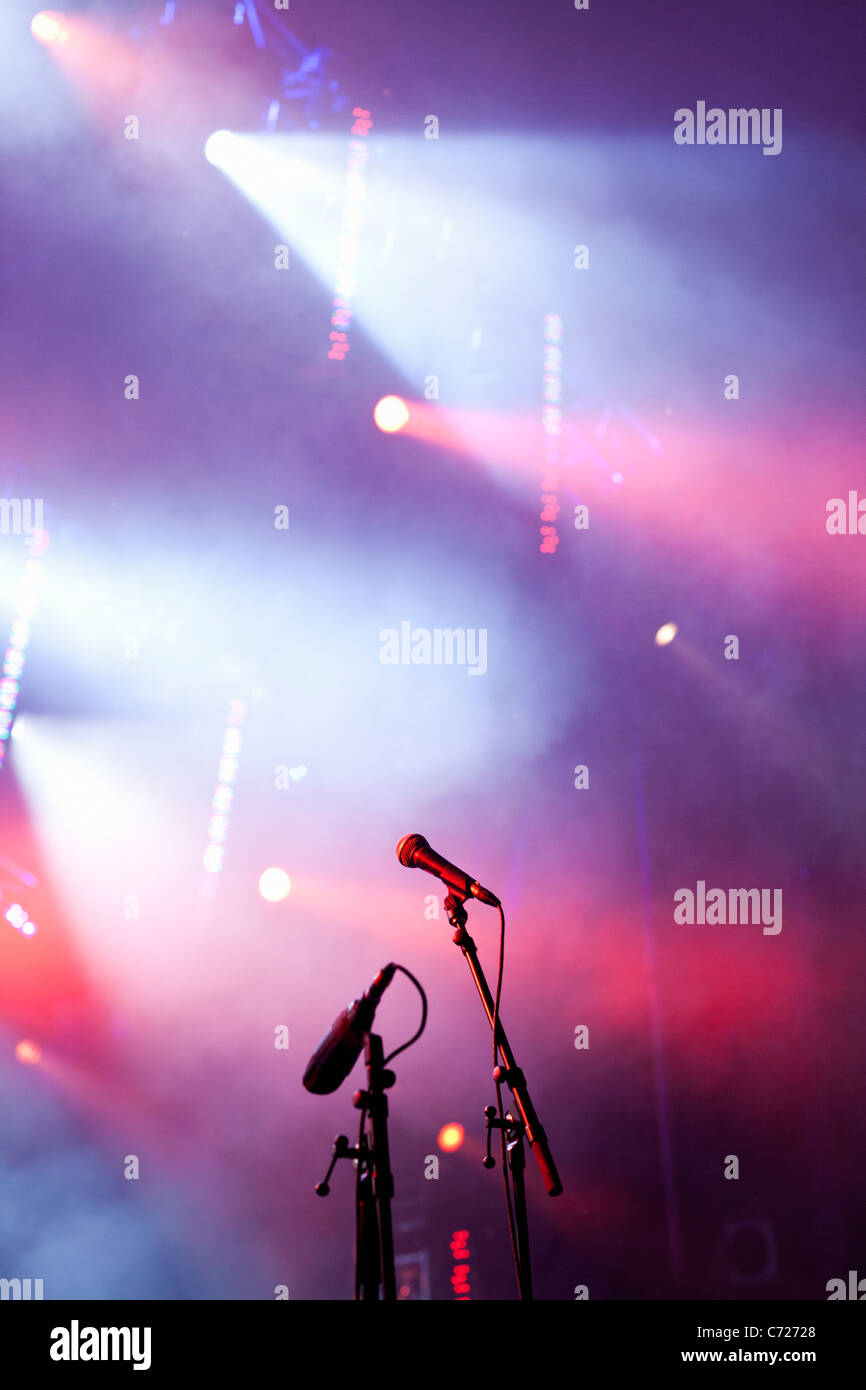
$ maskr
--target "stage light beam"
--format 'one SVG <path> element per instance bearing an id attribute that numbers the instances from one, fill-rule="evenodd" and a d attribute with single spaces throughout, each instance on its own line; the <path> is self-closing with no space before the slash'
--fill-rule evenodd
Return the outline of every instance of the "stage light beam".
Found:
<path id="1" fill-rule="evenodd" d="M 23 1039 L 16 1045 L 15 1054 L 18 1061 L 25 1065 L 37 1065 L 41 1060 L 42 1054 L 38 1046 L 29 1040 Z"/>
<path id="2" fill-rule="evenodd" d="M 395 395 L 390 395 L 380 399 L 374 410 L 374 420 L 379 429 L 387 433 L 397 432 L 405 427 L 410 417 L 408 408 L 402 398 Z"/>
<path id="3" fill-rule="evenodd" d="M 669 622 L 662 625 L 655 634 L 654 640 L 656 645 L 663 646 L 670 644 L 674 639 L 677 634 L 678 629 L 676 623 Z"/>
<path id="4" fill-rule="evenodd" d="M 204 149 L 206 160 L 217 167 L 222 167 L 233 146 L 236 142 L 236 138 L 230 130 L 222 129 L 212 133 L 205 144 Z"/>
<path id="5" fill-rule="evenodd" d="M 272 867 L 265 870 L 261 875 L 259 881 L 259 892 L 264 899 L 269 902 L 279 902 L 286 898 L 291 890 L 291 881 L 289 876 L 282 868 Z"/>
<path id="6" fill-rule="evenodd" d="M 26 910 L 18 903 L 12 903 L 5 913 L 5 919 L 24 936 L 31 937 L 37 933 L 38 929 L 37 924 L 30 919 Z"/>
<path id="7" fill-rule="evenodd" d="M 445 1152 L 454 1152 L 463 1146 L 465 1135 L 464 1127 L 458 1123 L 448 1123 L 440 1129 L 437 1139 L 439 1147 Z"/>
<path id="8" fill-rule="evenodd" d="M 31 32 L 36 41 L 46 45 L 66 42 L 69 37 L 69 30 L 59 13 L 51 11 L 42 11 L 36 14 L 31 22 Z"/>

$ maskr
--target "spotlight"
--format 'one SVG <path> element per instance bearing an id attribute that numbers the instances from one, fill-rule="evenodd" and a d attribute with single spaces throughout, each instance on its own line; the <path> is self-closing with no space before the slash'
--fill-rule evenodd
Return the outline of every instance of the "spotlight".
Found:
<path id="1" fill-rule="evenodd" d="M 457 1123 L 449 1123 L 442 1127 L 437 1138 L 438 1145 L 444 1152 L 453 1152 L 460 1148 L 464 1142 L 465 1134 L 463 1126 Z"/>
<path id="2" fill-rule="evenodd" d="M 209 137 L 205 144 L 204 151 L 206 159 L 217 167 L 221 166 L 234 142 L 235 138 L 231 131 L 223 129 L 215 132 Z"/>
<path id="3" fill-rule="evenodd" d="M 33 19 L 31 23 L 31 31 L 34 38 L 39 42 L 44 44 L 61 43 L 67 41 L 70 32 L 57 12 L 41 11 Z"/>
<path id="4" fill-rule="evenodd" d="M 663 646 L 670 644 L 674 639 L 677 634 L 678 629 L 675 623 L 670 622 L 661 626 L 656 633 L 654 640 L 656 645 Z"/>
<path id="5" fill-rule="evenodd" d="M 24 1039 L 17 1044 L 15 1050 L 15 1054 L 18 1061 L 26 1065 L 37 1065 L 41 1060 L 41 1051 L 37 1045 L 28 1040 Z"/>
<path id="6" fill-rule="evenodd" d="M 37 933 L 38 927 L 33 921 L 29 919 L 27 911 L 18 903 L 11 903 L 5 914 L 5 919 L 24 936 L 31 937 Z"/>
<path id="7" fill-rule="evenodd" d="M 259 880 L 259 892 L 266 901 L 273 902 L 278 902 L 284 899 L 291 892 L 291 881 L 288 874 L 281 868 L 271 867 L 263 872 Z"/>
<path id="8" fill-rule="evenodd" d="M 374 410 L 374 421 L 383 432 L 397 432 L 405 426 L 409 419 L 409 411 L 404 401 L 399 396 L 391 395 L 379 400 Z"/>

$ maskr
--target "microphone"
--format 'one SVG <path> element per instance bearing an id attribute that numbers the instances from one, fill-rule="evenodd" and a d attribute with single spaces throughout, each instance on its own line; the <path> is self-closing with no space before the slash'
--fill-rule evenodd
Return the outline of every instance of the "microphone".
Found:
<path id="1" fill-rule="evenodd" d="M 501 907 L 499 899 L 469 875 L 446 860 L 433 850 L 426 839 L 420 833 L 403 836 L 396 848 L 397 857 L 404 866 L 420 868 L 439 878 L 453 891 L 464 899 L 471 896 L 481 902 L 494 907 Z"/>
<path id="2" fill-rule="evenodd" d="M 378 1005 L 397 968 L 396 964 L 390 963 L 380 971 L 373 983 L 361 998 L 351 1002 L 336 1019 L 311 1058 L 303 1077 L 303 1085 L 310 1093 L 320 1095 L 329 1094 L 337 1090 L 353 1068 L 364 1044 L 364 1035 L 369 1032 Z"/>

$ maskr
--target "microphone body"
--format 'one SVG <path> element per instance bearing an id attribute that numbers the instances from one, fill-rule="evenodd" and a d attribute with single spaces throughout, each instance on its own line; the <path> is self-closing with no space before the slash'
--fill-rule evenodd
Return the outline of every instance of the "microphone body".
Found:
<path id="1" fill-rule="evenodd" d="M 360 999 L 354 1000 L 339 1015 L 320 1043 L 307 1066 L 303 1078 L 303 1085 L 310 1093 L 320 1095 L 333 1093 L 350 1073 L 364 1045 L 364 1038 L 371 1028 L 377 1007 L 397 968 L 392 962 L 381 970 L 371 986 Z"/>
<path id="2" fill-rule="evenodd" d="M 397 857 L 404 866 L 420 868 L 436 876 L 462 898 L 474 897 L 479 901 L 493 907 L 501 907 L 499 899 L 465 872 L 445 859 L 433 850 L 425 838 L 419 834 L 411 834 L 403 837 L 396 847 Z"/>

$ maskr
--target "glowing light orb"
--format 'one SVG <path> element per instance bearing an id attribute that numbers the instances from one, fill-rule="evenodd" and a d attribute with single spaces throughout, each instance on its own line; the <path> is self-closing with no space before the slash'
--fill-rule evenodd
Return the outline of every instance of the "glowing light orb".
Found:
<path id="1" fill-rule="evenodd" d="M 49 11 L 41 11 L 31 20 L 31 33 L 38 42 L 45 44 L 65 42 L 69 36 L 69 31 L 57 14 Z"/>
<path id="2" fill-rule="evenodd" d="M 674 639 L 677 634 L 678 629 L 675 623 L 670 622 L 661 626 L 656 633 L 654 640 L 656 645 L 661 646 L 670 644 Z"/>
<path id="3" fill-rule="evenodd" d="M 384 432 L 397 432 L 405 426 L 409 419 L 409 411 L 405 403 L 400 397 L 392 395 L 380 399 L 374 410 L 374 419 L 377 426 Z"/>
<path id="4" fill-rule="evenodd" d="M 224 162 L 235 140 L 235 136 L 229 131 L 224 129 L 214 132 L 206 141 L 204 149 L 206 159 L 214 165 L 219 166 Z"/>
<path id="5" fill-rule="evenodd" d="M 446 1152 L 454 1152 L 462 1146 L 465 1138 L 465 1132 L 463 1126 L 457 1123 L 448 1123 L 440 1129 L 437 1139 L 439 1147 Z"/>
<path id="6" fill-rule="evenodd" d="M 37 933 L 38 929 L 37 924 L 31 920 L 28 919 L 20 928 L 21 934 L 27 937 L 32 937 Z"/>
<path id="7" fill-rule="evenodd" d="M 25 1039 L 20 1041 L 16 1046 L 15 1053 L 17 1060 L 23 1064 L 28 1065 L 35 1065 L 39 1063 L 42 1055 L 41 1051 L 37 1045 L 30 1041 Z"/>
<path id="8" fill-rule="evenodd" d="M 291 881 L 289 876 L 283 869 L 272 867 L 265 870 L 259 878 L 259 892 L 266 901 L 273 902 L 278 902 L 287 897 L 291 890 Z"/>

